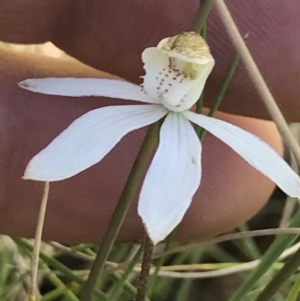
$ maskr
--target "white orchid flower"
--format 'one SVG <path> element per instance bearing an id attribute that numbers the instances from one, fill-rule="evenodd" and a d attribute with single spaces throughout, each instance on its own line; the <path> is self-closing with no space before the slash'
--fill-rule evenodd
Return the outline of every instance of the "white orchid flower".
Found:
<path id="1" fill-rule="evenodd" d="M 69 96 L 102 96 L 143 102 L 148 104 L 111 106 L 93 110 L 76 119 L 73 123 L 30 161 L 26 169 L 24 178 L 41 181 L 57 181 L 69 178 L 83 171 L 102 160 L 126 133 L 153 123 L 165 117 L 160 132 L 159 146 L 147 173 L 140 194 L 138 210 L 150 237 L 155 244 L 162 240 L 179 224 L 190 205 L 193 197 L 200 184 L 201 178 L 201 144 L 190 122 L 197 124 L 225 143 L 251 165 L 274 182 L 289 196 L 300 198 L 300 180 L 296 173 L 292 171 L 286 162 L 266 143 L 252 134 L 226 122 L 189 111 L 201 95 L 206 81 L 214 66 L 214 60 L 205 41 L 198 34 L 189 32 L 174 37 L 163 39 L 156 47 L 146 48 L 142 54 L 145 72 L 144 81 L 142 87 L 120 80 L 108 79 L 89 79 L 61 78 L 29 79 L 19 83 L 21 87 L 31 91 L 47 94 Z"/>

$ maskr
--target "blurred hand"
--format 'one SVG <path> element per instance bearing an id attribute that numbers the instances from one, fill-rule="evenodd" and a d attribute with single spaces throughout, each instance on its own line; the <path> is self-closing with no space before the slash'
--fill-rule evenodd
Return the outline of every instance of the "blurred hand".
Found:
<path id="1" fill-rule="evenodd" d="M 75 99 L 40 95 L 21 90 L 17 86 L 18 82 L 27 78 L 59 76 L 94 77 L 110 77 L 96 68 L 122 77 L 138 84 L 143 73 L 140 56 L 144 48 L 155 45 L 163 38 L 188 30 L 197 8 L 198 0 L 153 0 L 149 2 L 133 1 L 58 0 L 30 1 L 25 2 L 0 0 L 0 40 L 15 43 L 41 43 L 50 40 L 57 46 L 86 65 L 74 60 L 54 59 L 11 51 L 0 47 L 0 232 L 15 235 L 33 236 L 43 188 L 43 183 L 24 181 L 21 177 L 28 161 L 76 118 L 94 108 L 124 102 L 102 98 L 85 98 Z M 146 130 L 139 130 L 125 137 L 102 162 L 72 179 L 52 184 L 44 234 L 44 239 L 73 242 L 99 241 L 104 233 Z M 199 190 L 179 229 L 179 238 L 185 241 L 199 237 L 208 237 L 233 228 L 248 219 L 262 207 L 274 189 L 274 184 L 257 172 L 223 144 L 207 134 L 203 144 L 203 179 Z M 233 0 L 228 3 L 243 34 L 248 33 L 247 43 L 262 71 L 275 97 L 288 120 L 300 120 L 298 83 L 300 78 L 300 59 L 298 53 L 299 38 L 297 34 L 300 24 L 298 16 L 300 5 L 296 0 L 276 4 L 272 0 L 260 1 Z M 207 107 L 213 102 L 234 55 L 234 51 L 215 12 L 213 10 L 208 23 L 208 41 L 216 61 L 216 67 L 208 83 L 205 98 Z M 221 107 L 223 111 L 252 117 L 269 118 L 246 75 L 244 69 L 240 66 Z M 275 126 L 270 122 L 218 112 L 217 117 L 237 125 L 259 136 L 282 154 L 281 140 Z M 120 235 L 121 240 L 135 240 L 141 237 L 142 229 L 141 221 L 137 215 L 135 199 Z"/>

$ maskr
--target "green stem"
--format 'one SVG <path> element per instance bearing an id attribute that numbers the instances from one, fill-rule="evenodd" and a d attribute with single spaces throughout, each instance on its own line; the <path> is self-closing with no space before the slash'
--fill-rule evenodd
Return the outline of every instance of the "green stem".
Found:
<path id="1" fill-rule="evenodd" d="M 41 259 L 49 265 L 61 272 L 67 277 L 71 280 L 79 284 L 80 285 L 84 285 L 84 280 L 80 277 L 74 274 L 73 271 L 54 258 L 50 256 L 48 256 L 45 252 L 41 251 L 40 254 L 40 259 Z M 13 238 L 17 245 L 32 252 L 33 248 L 33 247 L 27 240 L 22 238 L 15 237 Z M 101 291 L 100 290 L 96 290 L 96 294 L 98 298 L 98 300 L 107 300 L 107 295 Z"/>
<path id="2" fill-rule="evenodd" d="M 196 105 L 196 113 L 201 114 L 202 114 L 203 105 L 204 101 L 204 90 L 203 90 L 200 97 L 197 102 Z M 201 35 L 206 41 L 206 25 L 205 23 L 201 31 Z M 197 125 L 195 129 L 197 134 L 199 137 L 200 129 L 202 129 L 198 126 Z"/>
<path id="3" fill-rule="evenodd" d="M 234 58 L 230 68 L 227 74 L 215 101 L 214 104 L 210 110 L 208 116 L 213 116 L 217 110 L 224 96 L 231 81 L 239 62 L 240 58 L 240 57 L 237 53 Z"/>
<path id="4" fill-rule="evenodd" d="M 240 240 L 240 243 L 237 242 L 239 241 L 233 241 L 233 245 L 234 244 L 247 256 L 252 259 L 258 259 L 262 256 L 260 251 L 253 237 L 245 237 L 244 239 Z M 244 224 L 239 227 L 239 231 L 241 232 L 245 232 L 249 231 L 249 228 L 247 224 Z"/>
<path id="5" fill-rule="evenodd" d="M 133 269 L 138 262 L 141 256 L 143 250 L 143 246 L 140 246 L 139 250 L 138 251 L 133 258 L 127 268 L 125 272 L 117 283 L 110 295 L 108 299 L 108 301 L 113 301 L 117 300 L 121 293 L 124 285 L 128 277 L 132 272 Z"/>
<path id="6" fill-rule="evenodd" d="M 248 294 L 254 286 L 259 280 L 270 268 L 273 264 L 284 251 L 287 248 L 293 243 L 298 236 L 296 233 L 295 235 L 291 235 L 279 236 L 276 239 L 264 254 L 258 267 L 254 269 L 243 284 L 239 288 L 232 297 L 229 301 L 238 301 L 243 300 L 244 296 Z M 300 208 L 295 214 L 290 223 L 290 227 L 300 227 Z"/>
<path id="7" fill-rule="evenodd" d="M 192 283 L 193 283 L 193 279 L 187 279 L 183 280 L 181 285 L 176 293 L 176 297 L 175 301 L 184 301 L 188 299 L 188 298 Z M 203 255 L 203 251 L 202 249 L 194 251 L 191 255 L 191 260 L 188 261 L 191 263 L 197 263 L 201 257 L 202 253 Z"/>
<path id="8" fill-rule="evenodd" d="M 137 291 L 136 287 L 129 282 L 130 281 L 125 281 L 124 284 L 124 293 L 131 297 L 136 296 L 137 292 Z M 114 273 L 110 275 L 110 279 L 114 281 L 117 285 L 121 279 L 121 276 L 115 273 Z M 151 301 L 146 297 L 145 301 Z M 129 299 L 132 300 L 134 299 Z"/>
<path id="9" fill-rule="evenodd" d="M 292 288 L 289 293 L 287 299 L 286 297 L 286 301 L 296 301 L 300 293 L 300 273 L 297 277 L 297 278 Z"/>
<path id="10" fill-rule="evenodd" d="M 40 269 L 46 272 L 46 276 L 49 281 L 57 288 L 62 287 L 66 288 L 66 285 L 61 281 L 57 275 L 53 273 L 45 262 L 47 262 L 48 255 L 44 254 L 41 250 L 40 255 L 40 257 L 43 257 L 44 261 L 40 259 L 39 260 L 39 265 Z M 17 244 L 19 248 L 22 248 L 22 250 L 29 258 L 32 254 L 33 246 L 26 240 L 21 238 L 14 238 L 15 243 Z M 67 289 L 64 294 L 65 300 L 78 301 L 78 299 L 72 291 L 68 288 Z M 52 266 L 55 267 L 55 262 L 52 261 Z M 57 270 L 61 270 L 58 267 Z M 69 278 L 73 280 L 75 279 Z"/>
<path id="11" fill-rule="evenodd" d="M 290 276 L 299 268 L 300 262 L 300 249 L 298 249 L 298 251 L 291 257 L 286 262 L 283 267 L 269 283 L 259 295 L 255 300 L 256 301 L 266 301 L 270 300 L 281 287 Z"/>
<path id="12" fill-rule="evenodd" d="M 158 121 L 150 126 L 148 130 L 143 143 L 137 156 L 118 203 L 116 207 L 102 242 L 99 249 L 88 279 L 84 287 L 79 301 L 90 301 L 93 295 L 93 292 L 99 276 L 103 269 L 105 262 L 118 234 L 124 219 L 129 208 L 134 195 L 139 185 L 140 180 L 143 176 L 149 160 L 158 142 L 158 134 L 160 126 L 160 122 Z"/>
<path id="13" fill-rule="evenodd" d="M 230 68 L 224 80 L 220 90 L 217 96 L 215 101 L 208 114 L 208 116 L 214 116 L 221 103 L 229 85 L 231 81 L 236 69 L 239 62 L 240 58 L 238 54 L 236 54 L 234 58 Z M 202 140 L 203 139 L 206 132 L 204 129 L 201 129 L 199 135 L 200 140 Z"/>
<path id="14" fill-rule="evenodd" d="M 214 0 L 201 0 L 201 4 L 200 4 L 197 12 L 192 22 L 191 29 L 193 31 L 200 33 L 202 29 L 206 22 L 207 17 L 213 4 Z"/>
<path id="15" fill-rule="evenodd" d="M 63 295 L 70 289 L 66 287 L 59 287 L 54 290 L 51 291 L 40 298 L 39 301 L 49 301 L 54 300 L 62 295 Z"/>

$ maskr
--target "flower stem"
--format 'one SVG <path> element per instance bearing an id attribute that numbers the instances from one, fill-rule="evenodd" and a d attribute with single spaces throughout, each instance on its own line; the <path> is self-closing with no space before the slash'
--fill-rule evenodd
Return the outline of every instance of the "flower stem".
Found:
<path id="1" fill-rule="evenodd" d="M 150 126 L 141 147 L 125 185 L 106 232 L 97 254 L 88 279 L 83 289 L 80 297 L 80 301 L 90 301 L 92 297 L 98 278 L 101 273 L 110 251 L 114 243 L 130 205 L 133 197 L 137 189 L 146 168 L 149 160 L 157 144 L 160 125 L 160 120 Z"/>
<path id="2" fill-rule="evenodd" d="M 196 104 L 196 113 L 201 114 L 202 114 L 203 105 L 204 101 L 204 90 L 203 90 Z M 206 23 L 205 23 L 201 31 L 201 36 L 206 40 L 207 33 L 206 30 Z M 200 127 L 196 127 L 196 132 L 199 137 Z"/>
<path id="3" fill-rule="evenodd" d="M 34 242 L 32 255 L 31 266 L 31 274 L 28 292 L 29 298 L 30 301 L 35 301 L 37 297 L 36 295 L 37 291 L 37 278 L 39 259 L 40 250 L 42 234 L 44 225 L 45 216 L 47 205 L 50 185 L 48 181 L 47 183 L 46 181 L 41 204 L 40 208 L 37 225 Z"/>
<path id="4" fill-rule="evenodd" d="M 192 22 L 191 29 L 193 31 L 200 33 L 203 27 L 206 22 L 206 20 L 211 8 L 214 1 L 215 0 L 201 0 L 201 4 L 200 4 L 197 12 Z"/>
<path id="5" fill-rule="evenodd" d="M 225 94 L 233 76 L 238 65 L 240 58 L 240 57 L 237 53 L 234 58 L 230 68 L 223 82 L 220 90 L 215 100 L 213 105 L 210 109 L 208 116 L 213 117 L 220 105 Z M 200 128 L 200 129 L 197 133 L 201 141 L 203 139 L 206 132 L 203 128 Z"/>
<path id="6" fill-rule="evenodd" d="M 149 279 L 150 270 L 152 262 L 153 253 L 154 247 L 153 243 L 149 237 L 147 233 L 145 233 L 144 244 L 144 253 L 142 263 L 141 270 L 138 282 L 138 286 L 137 290 L 136 301 L 144 301 L 146 296 L 147 291 L 147 287 Z"/>
<path id="7" fill-rule="evenodd" d="M 158 276 L 160 269 L 163 264 L 165 260 L 165 257 L 163 256 L 161 257 L 160 257 L 155 267 L 155 270 L 153 274 L 150 279 L 149 286 L 148 284 L 147 293 L 150 297 L 153 291 L 157 276 Z M 166 241 L 165 250 L 163 251 L 167 251 L 169 249 L 173 242 L 176 235 L 177 229 L 176 227 L 167 238 Z"/>

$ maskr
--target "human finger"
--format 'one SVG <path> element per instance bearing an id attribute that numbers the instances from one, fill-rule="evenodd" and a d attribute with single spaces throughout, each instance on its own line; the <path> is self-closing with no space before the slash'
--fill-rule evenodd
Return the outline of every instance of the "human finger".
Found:
<path id="1" fill-rule="evenodd" d="M 112 1 L 96 1 L 91 0 L 79 1 L 62 0 L 50 1 L 45 0 L 37 2 L 33 0 L 24 2 L 0 0 L 0 40 L 21 43 L 40 43 L 50 40 L 67 53 L 89 65 L 122 77 L 130 81 L 138 83 L 143 72 L 140 54 L 146 47 L 155 45 L 163 38 L 189 30 L 193 18 L 197 9 L 198 1 L 191 0 L 181 1 L 155 0 L 150 3 L 137 0 L 128 2 Z M 228 2 L 229 8 L 250 50 L 285 117 L 290 121 L 300 121 L 300 90 L 298 84 L 300 77 L 300 61 L 298 53 L 300 38 L 298 34 L 300 23 L 299 13 L 300 3 L 296 0 L 275 3 L 271 0 L 259 1 L 233 0 Z M 208 18 L 208 41 L 216 61 L 216 66 L 207 84 L 205 103 L 208 107 L 212 105 L 232 60 L 235 52 L 214 8 Z M 270 117 L 255 90 L 242 64 L 240 64 L 222 103 L 220 109 L 233 114 L 269 119 Z"/>

